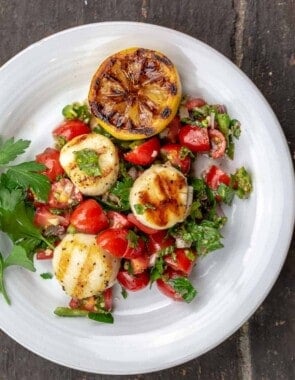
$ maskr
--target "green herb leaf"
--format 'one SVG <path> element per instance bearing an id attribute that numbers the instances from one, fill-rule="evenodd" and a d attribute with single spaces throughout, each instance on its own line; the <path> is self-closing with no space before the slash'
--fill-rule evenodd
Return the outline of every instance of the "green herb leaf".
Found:
<path id="1" fill-rule="evenodd" d="M 168 283 L 171 284 L 175 291 L 180 294 L 185 302 L 189 303 L 194 299 L 197 294 L 196 290 L 188 279 L 189 278 L 183 277 L 179 277 L 172 279 L 168 280 Z"/>
<path id="2" fill-rule="evenodd" d="M 86 123 L 89 123 L 91 116 L 91 114 L 89 110 L 87 105 L 78 102 L 74 102 L 74 103 L 67 105 L 63 108 L 62 113 L 65 118 L 69 120 L 74 119 L 78 119 Z"/>
<path id="3" fill-rule="evenodd" d="M 121 291 L 122 296 L 125 300 L 128 296 L 128 294 L 125 288 L 124 289 L 122 286 Z"/>
<path id="4" fill-rule="evenodd" d="M 240 167 L 242 168 L 237 169 L 235 173 L 231 176 L 231 186 L 235 191 L 238 197 L 242 199 L 248 198 L 253 189 L 251 176 L 250 175 L 244 167 Z"/>
<path id="5" fill-rule="evenodd" d="M 201 206 L 202 206 L 200 201 L 198 199 L 194 201 L 193 201 L 190 208 L 190 216 L 194 219 L 202 219 L 203 215 L 202 216 Z"/>
<path id="6" fill-rule="evenodd" d="M 6 173 L 6 177 L 9 182 L 18 186 L 25 190 L 30 189 L 36 194 L 38 200 L 43 201 L 47 201 L 50 188 L 50 182 L 47 176 L 43 175 L 37 172 L 44 169 L 44 165 L 38 163 L 34 161 L 29 161 L 31 162 L 26 162 L 10 167 Z"/>
<path id="7" fill-rule="evenodd" d="M 160 279 L 162 276 L 166 268 L 166 265 L 164 260 L 163 257 L 157 257 L 157 258 L 154 265 L 151 270 L 150 274 L 150 278 L 151 284 L 158 279 Z"/>
<path id="8" fill-rule="evenodd" d="M 17 156 L 23 154 L 30 144 L 30 141 L 21 139 L 16 141 L 15 142 L 13 137 L 4 142 L 0 142 L 0 165 L 2 166 L 7 164 L 10 162 L 15 160 Z"/>
<path id="9" fill-rule="evenodd" d="M 132 248 L 136 248 L 138 245 L 138 241 L 139 237 L 133 230 L 129 230 L 127 234 L 128 245 Z"/>
<path id="10" fill-rule="evenodd" d="M 0 252 L 0 294 L 1 292 L 6 302 L 7 302 L 10 306 L 11 302 L 6 290 L 4 280 L 4 262 L 2 254 Z"/>
<path id="11" fill-rule="evenodd" d="M 111 313 L 101 313 L 89 312 L 88 314 L 88 318 L 97 322 L 112 324 L 114 323 L 114 319 Z"/>
<path id="12" fill-rule="evenodd" d="M 95 176 L 99 176 L 102 174 L 101 171 L 99 164 L 99 156 L 95 150 L 86 148 L 78 151 L 74 151 L 75 160 L 79 169 L 85 173 L 87 175 L 95 177 Z"/>
<path id="13" fill-rule="evenodd" d="M 218 113 L 216 116 L 219 127 L 219 129 L 223 134 L 226 138 L 227 140 L 229 132 L 230 122 L 231 121 L 229 115 L 226 113 Z"/>
<path id="14" fill-rule="evenodd" d="M 41 277 L 44 279 L 52 279 L 53 278 L 53 274 L 49 272 L 45 272 L 45 273 L 40 274 L 40 278 Z"/>
<path id="15" fill-rule="evenodd" d="M 18 245 L 14 245 L 11 252 L 9 256 L 5 258 L 4 263 L 4 268 L 6 268 L 13 265 L 17 265 L 22 267 L 30 271 L 35 272 L 36 270 L 33 264 L 32 260 L 29 259 L 27 255 L 26 251 L 23 247 Z"/>
<path id="16" fill-rule="evenodd" d="M 137 214 L 142 215 L 145 211 L 149 209 L 153 210 L 157 209 L 152 204 L 148 203 L 146 204 L 135 204 L 134 207 Z"/>
<path id="17" fill-rule="evenodd" d="M 114 186 L 111 188 L 110 193 L 114 195 L 118 198 L 118 202 L 117 206 L 115 203 L 115 207 L 116 205 L 118 210 L 119 209 L 123 211 L 126 211 L 130 209 L 129 199 L 130 191 L 134 181 L 131 177 L 126 177 L 121 180 L 116 182 Z M 109 205 L 111 205 L 110 202 Z"/>
<path id="18" fill-rule="evenodd" d="M 230 187 L 222 183 L 218 186 L 217 193 L 221 198 L 222 200 L 225 204 L 231 205 L 232 202 L 235 194 L 234 190 Z"/>
<path id="19" fill-rule="evenodd" d="M 184 158 L 189 157 L 194 158 L 195 157 L 191 150 L 186 147 L 182 146 L 180 150 L 180 151 L 179 155 L 180 159 L 186 159 Z"/>
<path id="20" fill-rule="evenodd" d="M 231 132 L 234 138 L 239 139 L 241 132 L 241 125 L 239 121 L 235 119 L 232 119 L 230 125 Z"/>

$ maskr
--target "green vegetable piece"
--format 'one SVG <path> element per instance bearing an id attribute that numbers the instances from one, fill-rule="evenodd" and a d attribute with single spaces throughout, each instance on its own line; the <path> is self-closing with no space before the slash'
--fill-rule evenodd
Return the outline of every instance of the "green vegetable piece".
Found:
<path id="1" fill-rule="evenodd" d="M 231 176 L 231 186 L 235 191 L 238 197 L 242 199 L 244 199 L 248 198 L 253 189 L 252 180 L 250 175 L 244 167 L 240 167 L 242 168 L 237 169 L 235 173 Z"/>
<path id="2" fill-rule="evenodd" d="M 44 175 L 37 172 L 44 170 L 45 166 L 34 161 L 29 161 L 31 162 L 26 162 L 13 166 L 9 168 L 6 174 L 6 180 L 15 186 L 14 187 L 18 186 L 25 190 L 30 189 L 36 194 L 38 200 L 43 201 L 47 201 L 50 188 L 50 183 L 49 179 Z"/>
<path id="3" fill-rule="evenodd" d="M 134 231 L 130 230 L 129 230 L 127 234 L 127 238 L 129 246 L 132 248 L 136 248 L 138 244 L 138 241 L 139 237 Z"/>
<path id="4" fill-rule="evenodd" d="M 89 312 L 85 310 L 76 309 L 72 309 L 67 307 L 58 307 L 54 310 L 54 314 L 60 317 L 87 317 Z"/>
<path id="5" fill-rule="evenodd" d="M 91 114 L 89 110 L 87 105 L 76 102 L 73 103 L 68 105 L 67 105 L 63 108 L 62 113 L 65 118 L 69 120 L 74 119 L 78 119 L 86 123 L 89 123 L 91 116 Z"/>
<path id="6" fill-rule="evenodd" d="M 220 131 L 223 133 L 226 138 L 228 137 L 230 124 L 231 121 L 229 115 L 226 113 L 218 113 L 216 116 Z"/>
<path id="7" fill-rule="evenodd" d="M 15 142 L 13 137 L 4 142 L 0 140 L 0 166 L 6 165 L 10 162 L 15 160 L 18 155 L 23 154 L 30 144 L 30 141 L 21 139 L 16 141 Z"/>
<path id="8" fill-rule="evenodd" d="M 217 193 L 221 198 L 222 200 L 225 204 L 231 205 L 232 202 L 235 194 L 234 190 L 230 187 L 222 183 L 218 186 Z"/>
<path id="9" fill-rule="evenodd" d="M 122 286 L 121 291 L 122 296 L 125 300 L 128 296 L 128 294 L 125 288 L 124 289 Z"/>
<path id="10" fill-rule="evenodd" d="M 47 280 L 47 279 L 51 279 L 53 278 L 53 274 L 49 272 L 45 272 L 45 273 L 40 274 L 40 277 Z"/>
<path id="11" fill-rule="evenodd" d="M 108 204 L 111 208 L 115 208 L 117 210 L 126 211 L 130 209 L 129 199 L 130 191 L 134 181 L 133 180 L 130 176 L 128 176 L 119 181 L 116 182 L 112 188 L 111 187 L 110 193 L 114 195 L 118 198 L 118 204 L 114 204 L 108 203 Z"/>
<path id="12" fill-rule="evenodd" d="M 4 263 L 2 254 L 0 252 L 0 294 L 1 292 L 6 302 L 10 305 L 11 303 L 10 299 L 7 293 L 4 281 Z"/>
<path id="13" fill-rule="evenodd" d="M 111 313 L 101 313 L 89 312 L 88 314 L 88 318 L 97 322 L 112 324 L 114 323 L 114 319 Z"/>
<path id="14" fill-rule="evenodd" d="M 86 148 L 78 151 L 74 151 L 75 160 L 80 170 L 84 172 L 86 175 L 94 177 L 96 176 L 100 176 L 102 174 L 101 171 L 99 164 L 99 156 L 95 150 Z"/>
<path id="15" fill-rule="evenodd" d="M 167 283 L 171 284 L 175 291 L 180 294 L 185 302 L 189 303 L 195 298 L 197 294 L 196 290 L 188 279 L 189 278 L 183 277 L 176 277 L 178 278 L 170 279 Z"/>
<path id="16" fill-rule="evenodd" d="M 240 127 L 241 125 L 239 121 L 235 119 L 232 119 L 230 125 L 230 126 L 232 133 L 233 136 L 238 139 L 239 138 L 241 133 L 241 129 Z"/>
<path id="17" fill-rule="evenodd" d="M 140 215 L 144 214 L 145 210 L 146 210 L 144 206 L 141 204 L 135 204 L 134 207 L 135 210 L 138 215 Z"/>

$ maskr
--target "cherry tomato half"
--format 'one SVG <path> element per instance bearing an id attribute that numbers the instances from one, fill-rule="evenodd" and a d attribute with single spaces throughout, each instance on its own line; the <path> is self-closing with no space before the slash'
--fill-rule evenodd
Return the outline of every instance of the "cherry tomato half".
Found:
<path id="1" fill-rule="evenodd" d="M 195 108 L 198 108 L 203 106 L 207 103 L 201 98 L 192 98 L 188 100 L 185 105 L 186 107 L 189 111 Z"/>
<path id="2" fill-rule="evenodd" d="M 49 195 L 48 202 L 49 206 L 52 208 L 62 209 L 69 208 L 79 203 L 84 199 L 82 194 L 68 178 L 62 178 L 58 181 L 52 183 Z"/>
<path id="3" fill-rule="evenodd" d="M 113 228 L 109 228 L 98 235 L 96 239 L 98 245 L 99 245 L 110 254 L 117 257 L 122 258 L 130 259 L 135 258 L 141 255 L 145 252 L 145 244 L 142 238 L 138 237 L 136 243 L 129 241 L 129 230 L 120 228 L 118 229 Z"/>
<path id="4" fill-rule="evenodd" d="M 170 267 L 175 270 L 180 272 L 187 276 L 191 273 L 193 267 L 196 260 L 196 253 L 194 252 L 190 249 L 176 248 L 173 254 L 165 257 L 165 261 L 168 265 Z"/>
<path id="5" fill-rule="evenodd" d="M 185 147 L 183 147 L 179 144 L 174 144 L 170 143 L 172 144 L 167 144 L 162 147 L 160 151 L 162 156 L 166 159 L 175 167 L 185 174 L 186 174 L 190 171 L 191 163 L 191 157 L 187 154 L 189 153 Z"/>
<path id="6" fill-rule="evenodd" d="M 124 159 L 129 162 L 136 165 L 149 165 L 155 160 L 159 153 L 160 149 L 160 142 L 158 137 L 154 137 L 139 145 L 135 148 L 128 152 L 124 154 Z"/>
<path id="7" fill-rule="evenodd" d="M 107 289 L 103 292 L 104 304 L 105 304 L 104 309 L 107 311 L 111 311 L 113 306 L 113 289 L 112 287 Z"/>
<path id="8" fill-rule="evenodd" d="M 179 116 L 176 115 L 172 121 L 168 124 L 167 129 L 167 133 L 165 137 L 166 140 L 171 143 L 177 143 L 178 141 L 178 137 L 179 131 L 181 127 L 181 124 Z"/>
<path id="9" fill-rule="evenodd" d="M 158 289 L 165 295 L 170 298 L 171 298 L 176 301 L 183 301 L 182 295 L 175 291 L 175 290 L 172 285 L 170 285 L 167 281 L 178 277 L 182 277 L 184 276 L 180 273 L 168 267 L 164 273 L 162 278 L 157 280 L 156 281 Z"/>
<path id="10" fill-rule="evenodd" d="M 59 143 L 57 144 L 62 146 L 62 145 L 77 136 L 90 133 L 91 131 L 90 127 L 85 123 L 79 120 L 66 120 L 54 129 L 52 133 L 54 138 Z"/>
<path id="11" fill-rule="evenodd" d="M 175 245 L 175 240 L 172 236 L 168 235 L 166 230 L 160 230 L 162 231 L 157 231 L 157 233 L 149 236 L 149 238 L 147 244 L 147 250 L 150 255 L 158 253 L 161 250 L 167 248 L 171 246 L 174 247 Z"/>
<path id="12" fill-rule="evenodd" d="M 213 159 L 216 159 L 221 157 L 224 156 L 226 148 L 226 141 L 225 137 L 219 130 L 215 129 L 210 129 L 209 132 L 210 141 L 211 145 L 210 154 Z"/>
<path id="13" fill-rule="evenodd" d="M 218 167 L 216 165 L 212 165 L 204 175 L 204 179 L 207 185 L 213 190 L 217 190 L 217 189 L 221 183 L 222 183 L 228 186 L 230 185 L 230 176 Z"/>
<path id="14" fill-rule="evenodd" d="M 70 224 L 79 232 L 90 234 L 96 234 L 100 231 L 108 227 L 109 223 L 107 217 L 99 203 L 92 199 L 87 199 L 79 204 L 72 213 L 70 217 Z"/>
<path id="15" fill-rule="evenodd" d="M 179 133 L 179 138 L 181 145 L 186 147 L 192 151 L 193 153 L 197 153 L 208 152 L 210 149 L 210 142 L 207 128 L 203 128 L 196 126 L 186 125 L 181 128 L 181 129 Z"/>
<path id="16" fill-rule="evenodd" d="M 119 283 L 125 288 L 130 291 L 136 291 L 140 290 L 144 288 L 148 285 L 150 278 L 148 273 L 147 272 L 143 272 L 139 274 L 133 275 L 128 272 L 128 271 L 121 269 L 118 274 L 117 277 Z"/>
<path id="17" fill-rule="evenodd" d="M 46 166 L 46 170 L 41 174 L 44 174 L 48 177 L 51 182 L 56 181 L 57 177 L 61 176 L 65 174 L 64 170 L 60 164 L 59 159 L 60 153 L 58 150 L 51 148 L 46 148 L 43 152 L 37 155 L 36 156 L 36 162 L 43 164 Z"/>
<path id="18" fill-rule="evenodd" d="M 147 226 L 146 226 L 139 221 L 138 220 L 135 216 L 135 215 L 131 213 L 127 215 L 127 218 L 130 223 L 135 226 L 141 231 L 149 235 L 157 233 L 159 230 L 154 229 Z"/>
<path id="19" fill-rule="evenodd" d="M 69 224 L 69 219 L 68 214 L 62 215 L 53 214 L 49 209 L 48 207 L 44 205 L 39 205 L 41 206 L 37 207 L 35 212 L 34 219 L 34 224 L 39 227 L 43 228 L 47 228 L 51 226 L 59 226 L 67 227 Z"/>
<path id="20" fill-rule="evenodd" d="M 143 272 L 148 268 L 150 260 L 148 255 L 146 253 L 136 258 L 134 258 L 130 260 L 130 264 L 132 269 L 132 273 L 134 274 L 138 274 Z"/>

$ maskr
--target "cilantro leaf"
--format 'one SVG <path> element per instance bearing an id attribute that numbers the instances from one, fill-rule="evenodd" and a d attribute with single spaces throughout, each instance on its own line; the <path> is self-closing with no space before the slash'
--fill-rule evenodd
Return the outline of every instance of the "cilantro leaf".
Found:
<path id="1" fill-rule="evenodd" d="M 133 179 L 130 177 L 126 177 L 121 180 L 117 181 L 114 185 L 110 190 L 110 194 L 111 194 L 115 195 L 118 199 L 118 204 L 116 205 L 120 210 L 125 211 L 129 210 L 130 209 L 129 198 L 131 188 L 133 184 Z M 111 204 L 109 204 L 110 206 L 111 208 Z"/>
<path id="2" fill-rule="evenodd" d="M 33 264 L 32 260 L 29 259 L 27 255 L 26 250 L 22 247 L 18 245 L 14 245 L 10 254 L 4 261 L 4 268 L 6 268 L 13 265 L 17 265 L 23 267 L 28 270 L 33 272 L 36 270 Z"/>
<path id="3" fill-rule="evenodd" d="M 30 145 L 30 141 L 21 139 L 16 141 L 15 142 L 13 137 L 3 142 L 5 143 L 1 142 L 0 149 L 0 166 L 5 165 L 12 161 L 14 161 L 18 155 L 23 154 L 28 146 Z"/>
<path id="4" fill-rule="evenodd" d="M 166 265 L 164 260 L 163 257 L 157 257 L 157 258 L 154 265 L 151 270 L 150 274 L 150 278 L 151 284 L 158 279 L 160 279 L 162 276 L 166 268 Z"/>
<path id="5" fill-rule="evenodd" d="M 114 323 L 114 319 L 111 313 L 103 313 L 89 312 L 88 314 L 88 318 L 97 322 L 112 324 Z"/>
<path id="6" fill-rule="evenodd" d="M 102 174 L 101 171 L 99 164 L 99 156 L 95 150 L 86 148 L 78 151 L 74 151 L 75 160 L 79 169 L 85 173 L 86 175 L 93 176 L 99 176 Z"/>
<path id="7" fill-rule="evenodd" d="M 138 241 L 139 237 L 133 230 L 129 230 L 127 234 L 128 245 L 132 248 L 136 248 L 138 244 Z"/>
<path id="8" fill-rule="evenodd" d="M 121 290 L 121 294 L 124 299 L 126 299 L 128 296 L 128 294 L 125 288 L 122 287 Z"/>
<path id="9" fill-rule="evenodd" d="M 50 188 L 50 182 L 48 178 L 44 175 L 37 172 L 43 170 L 45 166 L 34 161 L 29 162 L 25 162 L 14 166 L 10 166 L 6 174 L 6 181 L 11 184 L 18 186 L 26 190 L 30 188 L 36 195 L 39 200 L 43 201 L 47 201 L 48 195 Z"/>
<path id="10" fill-rule="evenodd" d="M 78 102 L 74 102 L 74 103 L 67 105 L 62 109 L 62 113 L 65 118 L 69 120 L 76 119 L 78 119 L 86 123 L 89 123 L 91 116 L 91 114 L 89 110 L 87 105 Z"/>
<path id="11" fill-rule="evenodd" d="M 170 284 L 176 292 L 180 294 L 185 302 L 189 303 L 194 299 L 197 294 L 196 290 L 188 279 L 189 278 L 183 277 L 176 277 L 178 278 L 170 279 L 168 280 L 168 284 Z"/>

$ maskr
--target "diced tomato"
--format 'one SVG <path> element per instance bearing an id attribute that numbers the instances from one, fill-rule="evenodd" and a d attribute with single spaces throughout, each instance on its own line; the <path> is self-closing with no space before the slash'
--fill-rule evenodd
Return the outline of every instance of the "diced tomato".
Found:
<path id="1" fill-rule="evenodd" d="M 210 141 L 211 145 L 210 154 L 213 159 L 216 159 L 221 157 L 224 156 L 226 148 L 226 141 L 225 137 L 219 130 L 215 129 L 210 129 L 209 132 Z"/>
<path id="2" fill-rule="evenodd" d="M 158 137 L 154 137 L 139 145 L 135 148 L 128 152 L 124 154 L 124 159 L 129 162 L 136 165 L 142 165 L 144 166 L 149 165 L 155 160 L 159 153 L 160 149 L 160 142 Z"/>
<path id="3" fill-rule="evenodd" d="M 196 253 L 194 252 L 190 249 L 176 248 L 173 254 L 165 257 L 165 261 L 168 265 L 168 266 L 177 271 L 181 272 L 186 276 L 190 274 L 196 260 Z"/>
<path id="4" fill-rule="evenodd" d="M 149 238 L 147 244 L 147 250 L 150 255 L 158 253 L 161 250 L 170 247 L 174 247 L 175 245 L 175 240 L 172 236 L 168 235 L 167 230 L 160 230 L 162 231 L 157 231 L 157 233 L 149 236 Z"/>
<path id="5" fill-rule="evenodd" d="M 67 214 L 63 215 L 59 215 L 55 214 L 52 213 L 47 206 L 43 205 L 42 205 L 38 207 L 37 206 L 34 217 L 34 222 L 36 226 L 43 228 L 47 228 L 51 226 L 62 226 L 67 227 L 69 224 L 69 218 Z"/>
<path id="6" fill-rule="evenodd" d="M 183 275 L 179 273 L 168 267 L 164 273 L 163 278 L 159 279 L 156 280 L 157 286 L 160 291 L 165 295 L 170 298 L 171 298 L 175 301 L 183 301 L 182 295 L 175 291 L 175 290 L 172 285 L 170 285 L 167 281 L 178 277 L 182 277 Z"/>
<path id="7" fill-rule="evenodd" d="M 127 218 L 130 223 L 135 226 L 141 231 L 149 235 L 157 233 L 159 230 L 154 229 L 146 226 L 139 221 L 134 215 L 134 214 L 131 213 L 127 215 Z"/>
<path id="8" fill-rule="evenodd" d="M 122 258 L 130 259 L 135 258 L 141 255 L 145 252 L 145 244 L 142 238 L 138 237 L 137 242 L 133 242 L 128 240 L 129 234 L 129 230 L 120 228 L 118 229 L 113 228 L 109 228 L 98 235 L 96 239 L 98 245 L 99 245 L 110 254 L 117 257 Z"/>
<path id="9" fill-rule="evenodd" d="M 117 277 L 119 283 L 126 289 L 130 291 L 136 291 L 140 290 L 144 288 L 148 285 L 150 278 L 148 273 L 147 272 L 143 272 L 139 274 L 132 275 L 127 271 L 123 269 L 121 269 L 118 274 Z"/>
<path id="10" fill-rule="evenodd" d="M 106 311 L 111 311 L 113 306 L 113 288 L 107 288 L 103 293 L 104 302 L 105 306 L 104 307 Z"/>
<path id="11" fill-rule="evenodd" d="M 186 147 L 182 147 L 182 146 L 178 144 L 174 144 L 170 143 L 172 144 L 167 144 L 162 147 L 160 151 L 162 156 L 168 160 L 171 164 L 185 174 L 186 174 L 190 171 L 191 163 L 191 157 L 189 156 L 189 152 Z"/>
<path id="12" fill-rule="evenodd" d="M 187 101 L 185 105 L 186 107 L 189 111 L 195 108 L 198 108 L 203 106 L 207 103 L 201 98 L 192 98 Z"/>
<path id="13" fill-rule="evenodd" d="M 143 272 L 148 268 L 149 264 L 149 256 L 146 254 L 144 254 L 136 258 L 134 258 L 130 260 L 130 264 L 132 269 L 132 273 L 134 274 L 138 274 Z"/>
<path id="14" fill-rule="evenodd" d="M 49 180 L 53 182 L 58 178 L 56 177 L 62 176 L 65 174 L 64 170 L 60 164 L 59 159 L 60 153 L 58 150 L 51 148 L 46 148 L 43 152 L 37 155 L 36 156 L 36 160 L 37 162 L 45 165 L 47 169 L 42 173 L 46 175 L 49 179 Z"/>
<path id="15" fill-rule="evenodd" d="M 72 297 L 69 303 L 69 307 L 73 309 L 78 309 L 80 307 L 81 303 L 81 301 L 77 299 L 73 298 Z"/>
<path id="16" fill-rule="evenodd" d="M 127 216 L 121 213 L 114 211 L 107 211 L 107 217 L 109 221 L 109 227 L 112 228 L 129 228 L 132 226 L 130 222 L 128 221 Z"/>
<path id="17" fill-rule="evenodd" d="M 199 153 L 208 152 L 210 149 L 210 142 L 207 128 L 203 128 L 196 126 L 188 125 L 184 125 L 181 129 L 179 133 L 179 138 L 181 145 L 186 147 L 192 151 L 194 153 Z"/>
<path id="18" fill-rule="evenodd" d="M 63 147 L 63 144 L 69 141 L 75 137 L 83 134 L 87 134 L 91 132 L 91 130 L 89 126 L 85 123 L 79 120 L 66 120 L 54 129 L 52 133 L 59 146 Z"/>
<path id="19" fill-rule="evenodd" d="M 90 234 L 96 234 L 109 226 L 109 222 L 105 213 L 100 204 L 93 199 L 87 199 L 79 204 L 72 213 L 70 217 L 70 224 L 79 232 Z"/>
<path id="20" fill-rule="evenodd" d="M 172 121 L 168 124 L 167 129 L 167 134 L 165 137 L 166 140 L 171 143 L 177 143 L 178 141 L 178 137 L 179 131 L 181 127 L 181 124 L 179 116 L 176 115 Z"/>
<path id="21" fill-rule="evenodd" d="M 53 257 L 53 250 L 49 248 L 45 249 L 42 249 L 37 251 L 36 255 L 36 259 L 39 260 L 45 260 L 52 259 Z"/>
<path id="22" fill-rule="evenodd" d="M 222 183 L 228 186 L 230 185 L 230 176 L 218 167 L 214 165 L 212 165 L 204 175 L 204 179 L 207 185 L 213 190 L 217 190 L 217 189 L 221 183 Z"/>
<path id="23" fill-rule="evenodd" d="M 62 178 L 58 181 L 52 183 L 51 188 L 49 195 L 48 202 L 49 206 L 52 208 L 62 209 L 69 208 L 79 203 L 83 200 L 83 195 L 69 179 L 65 178 Z"/>

